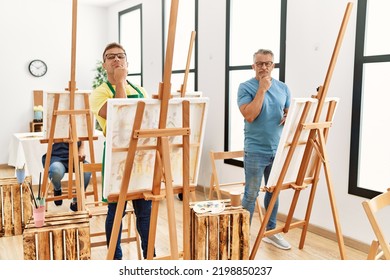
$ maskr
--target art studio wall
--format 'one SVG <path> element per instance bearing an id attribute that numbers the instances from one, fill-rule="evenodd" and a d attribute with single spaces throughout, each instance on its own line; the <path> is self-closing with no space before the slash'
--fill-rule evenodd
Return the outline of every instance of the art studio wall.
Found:
<path id="1" fill-rule="evenodd" d="M 0 156 L 0 163 L 5 165 L 8 161 L 8 146 L 13 133 L 29 132 L 29 124 L 33 119 L 33 90 L 58 91 L 64 91 L 70 81 L 71 69 L 72 0 L 61 0 L 57 1 L 45 0 L 16 0 L 14 1 L 1 1 L 0 6 L 2 13 L 0 19 L 2 42 L 0 48 L 0 55 L 2 63 L 0 74 L 2 85 L 0 117 L 2 121 L 0 142 L 1 151 Z M 107 42 L 107 35 L 106 16 L 108 11 L 104 8 L 81 4 L 78 6 L 76 64 L 76 87 L 81 90 L 91 89 L 95 66 L 98 59 L 101 59 L 102 46 Z M 34 59 L 41 59 L 48 65 L 48 72 L 42 77 L 33 77 L 28 70 L 28 64 Z"/>
<path id="2" fill-rule="evenodd" d="M 0 141 L 0 163 L 6 163 L 8 156 L 7 147 L 12 133 L 28 131 L 28 125 L 32 117 L 32 89 L 64 89 L 70 78 L 71 1 L 62 0 L 54 1 L 47 0 L 33 1 L 14 0 L 0 3 L 0 9 L 18 11 L 12 15 L 5 13 L 0 19 L 1 26 L 15 26 L 5 30 L 4 38 L 9 38 L 8 43 L 0 46 L 3 65 L 0 75 L 3 82 L 1 119 L 6 120 L 3 124 L 3 131 Z M 286 82 L 289 86 L 294 97 L 307 97 L 315 93 L 316 88 L 321 85 L 324 81 L 347 2 L 346 0 L 295 0 L 288 1 L 287 18 L 286 62 Z M 361 205 L 363 198 L 348 194 L 349 151 L 350 139 L 356 17 L 356 0 L 354 5 L 327 95 L 339 97 L 340 101 L 329 136 L 327 148 L 330 160 L 331 172 L 342 232 L 347 238 L 368 244 L 372 241 L 373 234 Z M 118 12 L 141 3 L 143 11 L 144 43 L 144 86 L 151 93 L 157 93 L 158 83 L 162 81 L 161 35 L 161 1 L 153 0 L 123 0 L 107 8 L 84 5 L 80 5 L 77 58 L 77 86 L 83 89 L 90 87 L 92 82 L 94 65 L 106 43 L 118 40 Z M 224 149 L 225 51 L 225 32 L 226 0 L 199 0 L 198 57 L 198 89 L 210 100 L 201 165 L 198 183 L 206 187 L 210 180 L 211 168 L 208 152 L 212 149 L 216 151 Z M 322 174 L 314 204 L 311 223 L 333 233 L 334 228 L 325 181 Z M 42 78 L 34 78 L 27 71 L 28 62 L 34 58 L 40 58 L 48 62 L 49 72 Z M 243 169 L 227 165 L 220 165 L 222 177 L 236 181 L 238 177 L 243 178 Z M 280 212 L 285 215 L 288 211 L 292 192 L 288 190 L 281 193 Z M 309 192 L 303 191 L 296 212 L 296 218 L 302 218 L 306 207 L 305 199 Z M 248 60 L 253 58 L 250 52 Z"/>

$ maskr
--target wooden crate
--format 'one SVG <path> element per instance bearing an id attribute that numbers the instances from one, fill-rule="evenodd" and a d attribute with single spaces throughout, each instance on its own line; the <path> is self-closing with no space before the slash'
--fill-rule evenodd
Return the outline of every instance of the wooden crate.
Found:
<path id="1" fill-rule="evenodd" d="M 218 214 L 205 213 L 201 214 L 197 213 L 191 208 L 191 259 L 196 260 L 247 260 L 249 257 L 249 212 L 243 208 L 235 209 L 227 206 L 224 211 Z"/>
<path id="2" fill-rule="evenodd" d="M 31 176 L 27 176 L 22 184 L 18 184 L 16 177 L 6 178 L 0 178 L 0 237 L 4 237 L 17 235 L 21 235 L 26 224 L 32 216 L 32 208 L 29 187 L 32 180 Z"/>
<path id="3" fill-rule="evenodd" d="M 89 260 L 91 254 L 89 214 L 85 211 L 80 211 L 76 212 L 56 213 L 50 214 L 46 213 L 45 220 L 45 224 L 39 228 L 35 228 L 33 219 L 30 220 L 23 233 L 23 238 L 24 260 L 31 260 Z"/>

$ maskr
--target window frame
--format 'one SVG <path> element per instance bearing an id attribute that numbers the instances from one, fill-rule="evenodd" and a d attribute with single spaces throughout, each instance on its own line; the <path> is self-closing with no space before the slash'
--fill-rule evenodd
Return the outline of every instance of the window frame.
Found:
<path id="1" fill-rule="evenodd" d="M 128 13 L 136 11 L 136 10 L 140 10 L 140 68 L 140 72 L 129 73 L 128 72 L 127 77 L 138 76 L 140 77 L 140 82 L 141 80 L 140 86 L 143 86 L 143 21 L 142 4 L 139 4 L 124 10 L 118 12 L 118 41 L 121 45 L 121 16 L 122 16 Z"/>
<path id="2" fill-rule="evenodd" d="M 364 82 L 364 77 L 363 73 L 365 64 L 371 63 L 390 62 L 390 55 L 364 55 L 365 47 L 366 22 L 367 12 L 367 0 L 359 0 L 357 8 L 356 36 L 355 43 L 354 75 L 353 82 L 352 111 L 351 118 L 351 129 L 350 152 L 349 171 L 348 194 L 356 195 L 362 197 L 370 199 L 382 193 L 380 192 L 358 186 L 359 165 L 360 133 L 362 110 L 362 90 Z"/>
<path id="3" fill-rule="evenodd" d="M 226 43 L 225 66 L 225 97 L 224 136 L 224 151 L 230 151 L 230 109 L 230 71 L 241 70 L 248 70 L 252 69 L 251 65 L 230 66 L 230 17 L 231 11 L 230 9 L 232 0 L 226 0 Z M 279 49 L 280 55 L 280 59 L 278 63 L 275 63 L 274 67 L 279 69 L 279 80 L 285 82 L 285 73 L 286 51 L 286 35 L 287 13 L 287 0 L 280 0 L 281 2 L 280 18 L 281 22 L 280 27 L 280 44 Z M 223 162 L 234 166 L 243 167 L 243 160 L 235 159 L 227 159 Z"/>

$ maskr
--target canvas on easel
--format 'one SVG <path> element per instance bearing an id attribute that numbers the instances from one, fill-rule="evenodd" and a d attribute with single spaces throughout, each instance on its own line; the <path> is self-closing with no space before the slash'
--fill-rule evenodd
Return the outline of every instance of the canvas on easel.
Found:
<path id="1" fill-rule="evenodd" d="M 109 99 L 108 104 L 106 142 L 105 165 L 104 188 L 103 193 L 106 198 L 111 194 L 118 194 L 122 181 L 129 142 L 129 138 L 132 134 L 132 132 L 138 101 L 143 100 L 146 104 L 141 129 L 158 129 L 160 110 L 160 101 L 156 99 Z M 196 186 L 197 184 L 201 153 L 203 142 L 208 101 L 208 98 L 171 98 L 168 107 L 167 128 L 175 128 L 182 127 L 182 103 L 184 99 L 190 102 L 190 127 L 191 131 L 190 140 L 190 186 Z M 151 191 L 153 182 L 157 140 L 156 136 L 138 140 L 138 145 L 127 193 L 141 193 L 145 191 Z M 172 169 L 173 187 L 181 186 L 182 182 L 182 141 L 180 136 L 170 136 L 169 139 L 171 164 Z"/>
<path id="2" fill-rule="evenodd" d="M 285 161 L 296 131 L 300 123 L 300 119 L 307 103 L 311 104 L 307 114 L 307 119 L 312 121 L 318 104 L 318 99 L 312 98 L 293 98 L 289 110 L 288 116 L 285 123 L 273 164 L 266 187 L 267 189 L 271 189 L 276 185 Z M 284 181 L 287 182 L 294 182 L 296 179 L 305 149 L 304 143 L 306 143 L 310 130 L 304 130 L 300 135 L 298 141 L 301 144 L 296 146 L 295 151 L 292 157 L 291 163 L 286 173 Z M 326 121 L 326 113 L 331 102 L 335 102 L 337 107 L 340 98 L 334 97 L 332 98 L 326 98 L 323 112 L 319 121 Z M 315 154 L 313 154 L 310 161 L 311 165 L 306 171 L 305 178 L 309 179 L 313 176 L 312 172 L 314 167 L 314 158 Z M 333 122 L 334 114 L 329 121 Z"/>
<path id="3" fill-rule="evenodd" d="M 319 100 L 314 98 L 299 98 L 292 101 L 289 112 L 276 154 L 272 169 L 265 189 L 273 193 L 271 200 L 259 230 L 250 258 L 254 258 L 260 244 L 262 237 L 281 232 L 287 232 L 291 229 L 296 228 L 302 228 L 301 238 L 299 248 L 303 248 L 308 227 L 321 167 L 323 167 L 337 236 L 341 259 L 345 259 L 345 251 L 343 238 L 341 232 L 335 200 L 329 165 L 329 162 L 326 150 L 326 142 L 328 135 L 329 129 L 332 125 L 336 109 L 338 102 L 338 98 L 326 98 L 321 109 L 321 114 L 317 119 L 315 116 L 318 111 Z M 278 196 L 282 190 L 290 189 L 294 192 L 291 202 L 290 208 L 284 225 L 278 226 L 272 230 L 266 230 L 266 226 L 270 218 L 271 212 Z M 293 221 L 295 209 L 301 192 L 310 187 L 310 195 L 307 202 L 307 207 L 305 216 L 302 220 Z"/>
<path id="4" fill-rule="evenodd" d="M 59 196 L 53 197 L 46 197 L 46 201 L 65 199 L 71 199 L 74 195 L 72 188 L 73 184 L 73 174 L 75 174 L 76 197 L 80 197 L 79 186 L 79 179 L 78 166 L 79 162 L 78 155 L 77 141 L 88 141 L 90 160 L 93 164 L 95 162 L 93 142 L 97 137 L 93 135 L 94 131 L 93 127 L 94 119 L 93 115 L 89 108 L 89 99 L 90 91 L 78 91 L 74 93 L 73 98 L 67 91 L 45 92 L 43 101 L 44 105 L 43 128 L 44 126 L 44 139 L 41 140 L 42 143 L 49 143 L 46 158 L 43 180 L 43 184 L 42 192 L 47 195 L 48 181 L 48 171 L 50 164 L 52 148 L 52 143 L 64 142 L 69 143 L 69 162 L 68 191 Z M 92 183 L 96 190 L 97 184 L 96 173 L 92 173 Z M 94 194 L 95 199 L 97 199 L 97 194 Z"/>
<path id="5" fill-rule="evenodd" d="M 43 130 L 44 134 L 43 138 L 48 138 L 52 122 L 55 95 L 59 94 L 59 102 L 57 110 L 68 110 L 70 107 L 70 96 L 69 92 L 63 91 L 59 91 L 57 92 L 44 92 L 44 100 L 43 105 L 44 110 L 43 119 L 44 126 Z M 70 129 L 69 115 L 61 115 L 57 117 L 54 138 L 65 138 L 65 139 L 70 137 L 69 133 Z M 78 137 L 88 137 L 88 130 L 87 119 L 84 115 L 80 114 L 75 116 L 77 127 L 77 133 Z M 76 91 L 74 97 L 74 110 L 82 110 L 86 109 L 88 104 L 85 104 L 85 100 L 84 95 L 90 95 L 91 91 L 86 90 L 84 91 Z M 94 118 L 93 113 L 91 116 L 93 124 L 95 122 Z"/>
<path id="6" fill-rule="evenodd" d="M 80 92 L 81 97 L 78 97 L 76 83 L 76 49 L 77 27 L 77 0 L 72 0 L 72 19 L 71 56 L 70 79 L 68 83 L 68 87 L 61 93 L 45 94 L 44 107 L 46 111 L 44 118 L 45 138 L 40 141 L 42 143 L 48 143 L 48 148 L 44 165 L 44 170 L 42 186 L 42 191 L 43 197 L 46 196 L 49 181 L 48 174 L 50 163 L 53 143 L 60 142 L 65 142 L 69 143 L 69 165 L 68 188 L 69 192 L 67 198 L 72 198 L 71 185 L 73 173 L 75 175 L 76 195 L 79 201 L 81 200 L 79 162 L 77 142 L 81 140 L 89 140 L 90 159 L 91 163 L 95 163 L 93 143 L 97 138 L 93 136 L 93 115 L 89 107 L 88 92 Z M 96 174 L 92 173 L 92 179 L 93 185 L 97 184 Z M 82 211 L 84 206 L 79 203 L 77 209 Z M 62 197 L 59 196 L 50 198 L 52 200 L 62 199 Z M 78 108 L 75 104 L 82 104 L 82 108 Z M 59 126 L 57 129 L 57 119 Z"/>

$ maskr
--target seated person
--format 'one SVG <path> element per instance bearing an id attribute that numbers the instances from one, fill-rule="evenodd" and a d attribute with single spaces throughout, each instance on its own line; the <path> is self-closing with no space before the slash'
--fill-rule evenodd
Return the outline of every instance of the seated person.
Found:
<path id="1" fill-rule="evenodd" d="M 62 195 L 61 181 L 66 173 L 68 173 L 69 149 L 69 143 L 59 142 L 61 143 L 54 143 L 52 147 L 52 152 L 50 161 L 50 165 L 48 175 L 53 185 L 54 189 L 54 196 L 58 196 Z M 78 151 L 79 159 L 82 158 L 84 163 L 88 163 L 85 159 L 84 149 L 84 145 L 82 141 L 78 141 Z M 91 173 L 87 172 L 84 175 L 84 188 L 86 189 L 90 181 Z M 77 199 L 78 198 L 74 197 L 70 205 L 70 209 L 73 211 L 77 211 Z M 58 206 L 62 205 L 63 200 L 55 200 L 54 203 Z M 46 157 L 46 153 L 42 157 L 43 166 L 45 165 Z"/>

